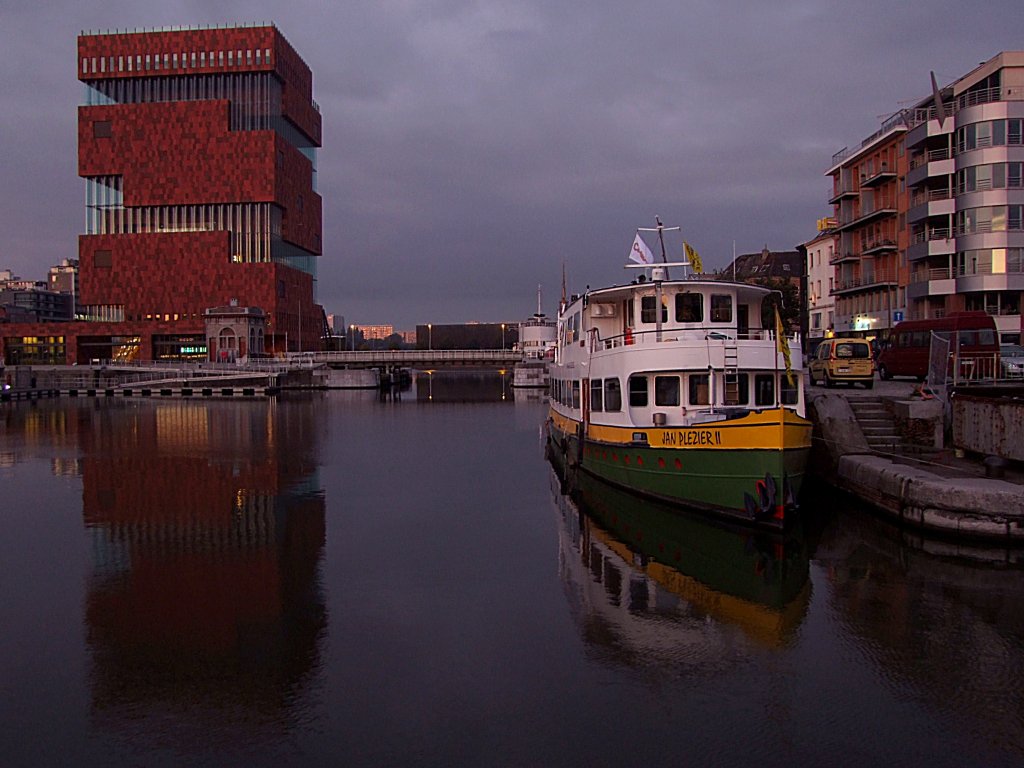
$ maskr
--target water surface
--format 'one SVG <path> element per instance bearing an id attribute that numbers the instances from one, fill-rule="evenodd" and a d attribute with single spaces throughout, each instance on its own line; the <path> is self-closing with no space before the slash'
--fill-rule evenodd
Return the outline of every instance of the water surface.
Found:
<path id="1" fill-rule="evenodd" d="M 826 495 L 804 504 L 813 524 L 781 539 L 733 531 L 656 507 L 590 483 L 575 501 L 562 496 L 541 449 L 544 403 L 489 383 L 478 403 L 463 378 L 450 387 L 438 376 L 395 401 L 346 392 L 250 401 L 72 399 L 0 405 L 0 764 L 7 765 L 739 765 L 898 764 L 939 766 L 1024 764 L 1024 576 L 1012 551 L 955 549 L 907 536 Z"/>

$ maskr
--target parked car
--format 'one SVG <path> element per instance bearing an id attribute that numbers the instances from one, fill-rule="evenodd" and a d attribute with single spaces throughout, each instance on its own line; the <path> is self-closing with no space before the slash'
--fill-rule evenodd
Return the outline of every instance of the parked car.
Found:
<path id="1" fill-rule="evenodd" d="M 1016 344 L 1002 344 L 1000 347 L 1000 358 L 1001 374 L 1003 378 L 1024 378 L 1024 347 Z"/>
<path id="2" fill-rule="evenodd" d="M 820 382 L 831 388 L 841 382 L 852 384 L 861 383 L 868 389 L 873 387 L 875 365 L 873 361 L 871 344 L 867 340 L 851 338 L 834 338 L 826 340 L 819 345 L 808 367 L 811 383 Z"/>
<path id="3" fill-rule="evenodd" d="M 954 375 L 952 360 L 959 360 L 956 378 L 993 379 L 998 370 L 996 362 L 999 354 L 998 336 L 993 318 L 985 312 L 959 312 L 939 318 L 905 321 L 897 324 L 883 344 L 877 360 L 878 371 L 880 379 L 888 379 L 894 376 L 913 376 L 923 381 L 928 374 L 932 333 L 945 338 L 950 342 L 950 359 L 947 375 Z"/>

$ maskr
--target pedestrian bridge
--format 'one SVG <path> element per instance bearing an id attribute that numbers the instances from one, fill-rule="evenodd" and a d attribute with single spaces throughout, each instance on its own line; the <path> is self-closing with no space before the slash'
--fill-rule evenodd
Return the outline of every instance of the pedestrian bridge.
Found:
<path id="1" fill-rule="evenodd" d="M 402 350 L 370 350 L 291 353 L 287 358 L 289 365 L 327 365 L 331 367 L 404 368 L 431 369 L 449 367 L 510 368 L 522 358 L 521 354 L 510 349 L 492 350 L 439 350 L 406 349 Z"/>

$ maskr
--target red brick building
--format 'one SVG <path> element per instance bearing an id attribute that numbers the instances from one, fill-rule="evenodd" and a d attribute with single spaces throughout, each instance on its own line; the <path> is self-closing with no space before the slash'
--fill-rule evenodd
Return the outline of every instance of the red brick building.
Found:
<path id="1" fill-rule="evenodd" d="M 0 343 L 6 363 L 84 362 L 90 359 L 179 359 L 205 356 L 205 309 L 230 305 L 259 307 L 267 316 L 265 347 L 268 353 L 318 348 L 324 332 L 324 313 L 315 300 L 316 260 L 322 251 L 321 200 L 316 191 L 316 150 L 321 144 L 321 117 L 312 97 L 312 72 L 274 26 L 83 34 L 78 40 L 77 75 L 86 87 L 85 104 L 78 109 L 78 166 L 86 185 L 86 231 L 79 239 L 79 283 L 75 322 L 0 325 Z"/>

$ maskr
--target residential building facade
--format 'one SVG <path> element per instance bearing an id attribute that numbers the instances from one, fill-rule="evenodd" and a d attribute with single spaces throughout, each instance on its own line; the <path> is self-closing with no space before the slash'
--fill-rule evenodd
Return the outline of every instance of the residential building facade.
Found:
<path id="1" fill-rule="evenodd" d="M 906 206 L 905 181 L 907 162 L 903 139 L 907 129 L 900 114 L 883 123 L 881 129 L 854 148 L 845 148 L 833 156 L 833 163 L 827 174 L 832 176 L 833 191 L 829 201 L 834 207 L 836 241 L 831 262 L 835 269 L 833 294 L 834 304 L 834 330 L 837 335 L 871 338 L 889 329 L 905 315 L 906 254 L 907 234 L 905 230 Z"/>
<path id="2" fill-rule="evenodd" d="M 835 323 L 837 335 L 875 336 L 902 319 L 934 318 L 960 311 L 985 311 L 994 316 L 1003 342 L 1021 341 L 1021 305 L 1024 292 L 1024 51 L 1001 52 L 962 77 L 888 119 L 877 132 L 855 147 L 837 153 L 827 174 L 832 176 L 837 242 L 835 254 Z"/>
<path id="3" fill-rule="evenodd" d="M 820 220 L 818 234 L 803 246 L 806 250 L 807 298 L 807 334 L 808 352 L 812 351 L 821 341 L 834 335 L 835 331 L 835 303 L 834 290 L 835 266 L 833 262 L 837 243 L 837 237 L 834 232 L 835 221 L 831 219 Z"/>
<path id="4" fill-rule="evenodd" d="M 1024 51 L 1001 53 L 939 91 L 939 98 L 921 100 L 907 115 L 906 151 L 909 161 L 907 184 L 909 198 L 908 225 L 910 235 L 909 258 L 908 313 L 913 318 L 940 317 L 954 311 L 983 310 L 994 316 L 1002 341 L 1019 343 L 1021 336 L 1021 300 L 1024 289 L 1024 72 Z"/>

